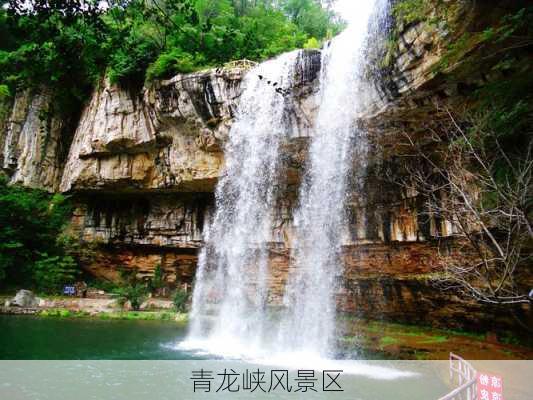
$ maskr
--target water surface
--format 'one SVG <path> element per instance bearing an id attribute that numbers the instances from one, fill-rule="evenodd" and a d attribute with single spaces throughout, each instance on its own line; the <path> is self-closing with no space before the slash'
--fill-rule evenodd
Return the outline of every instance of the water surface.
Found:
<path id="1" fill-rule="evenodd" d="M 74 319 L 46 317 L 0 315 L 0 359 L 39 360 L 95 360 L 99 359 L 112 360 L 185 360 L 202 358 L 191 353 L 181 351 L 173 346 L 185 336 L 186 328 L 177 324 L 166 321 L 143 321 L 87 319 L 81 318 Z"/>

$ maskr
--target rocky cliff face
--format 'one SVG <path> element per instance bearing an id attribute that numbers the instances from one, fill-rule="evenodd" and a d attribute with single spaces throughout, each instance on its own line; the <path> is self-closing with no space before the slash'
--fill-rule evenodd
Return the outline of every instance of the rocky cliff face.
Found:
<path id="1" fill-rule="evenodd" d="M 139 93 L 131 93 L 123 89 L 111 86 L 105 80 L 95 91 L 91 101 L 84 111 L 70 150 L 60 187 L 61 191 L 94 191 L 98 190 L 131 191 L 213 192 L 217 179 L 221 172 L 223 160 L 223 143 L 227 137 L 242 90 L 241 81 L 247 69 L 237 66 L 192 74 L 180 75 L 166 81 L 159 82 Z M 305 83 L 315 80 L 319 65 L 319 52 L 305 52 L 300 60 L 293 94 L 298 100 L 296 109 L 291 111 L 291 117 L 295 120 L 293 136 L 304 135 L 312 122 L 313 103 L 310 99 L 313 90 Z"/>
<path id="2" fill-rule="evenodd" d="M 63 137 L 64 121 L 51 111 L 51 98 L 45 89 L 38 91 L 27 90 L 17 94 L 14 100 L 11 112 L 4 123 L 4 131 L 0 138 L 1 153 L 0 162 L 3 171 L 7 173 L 12 183 L 18 183 L 30 187 L 54 191 L 58 190 L 62 172 L 62 160 L 70 142 Z"/>
<path id="3" fill-rule="evenodd" d="M 211 192 L 222 165 L 221 141 L 227 133 L 229 121 L 239 95 L 239 83 L 242 77 L 242 71 L 226 71 L 220 74 L 212 72 L 187 76 L 180 76 L 140 93 L 133 94 L 104 82 L 96 89 L 92 99 L 83 114 L 72 144 L 61 185 L 61 191 L 84 190 L 134 190 L 139 191 L 162 190 Z"/>
<path id="4" fill-rule="evenodd" d="M 229 133 L 242 89 L 242 79 L 247 70 L 238 66 L 179 76 L 159 82 L 139 93 L 132 93 L 104 82 L 95 90 L 92 99 L 83 112 L 71 146 L 59 190 L 74 194 L 77 205 L 70 230 L 85 243 L 96 243 L 100 246 L 96 256 L 86 267 L 94 275 L 107 279 L 118 278 L 117 268 L 134 268 L 142 275 L 153 273 L 155 265 L 161 265 L 170 284 L 192 283 L 197 251 L 201 244 L 203 226 L 214 206 L 214 189 L 219 176 L 223 173 L 224 143 Z M 281 186 L 292 188 L 282 198 L 273 232 L 276 239 L 283 243 L 288 237 L 286 222 L 290 219 L 290 210 L 304 156 L 306 138 L 312 125 L 320 64 L 320 52 L 308 51 L 301 54 L 296 67 L 295 84 L 291 91 L 295 108 L 287 112 L 293 128 L 284 147 L 284 163 L 286 167 L 286 182 L 280 182 Z"/>
<path id="5" fill-rule="evenodd" d="M 214 206 L 214 189 L 218 178 L 223 171 L 224 147 L 239 101 L 245 69 L 238 66 L 178 76 L 133 93 L 102 81 L 84 110 L 66 157 L 62 120 L 46 113 L 50 100 L 45 93 L 22 93 L 18 95 L 0 141 L 3 151 L 0 161 L 13 182 L 73 194 L 77 205 L 72 222 L 72 232 L 83 242 L 97 245 L 97 255 L 84 267 L 96 276 L 117 280 L 119 268 L 135 269 L 140 276 L 148 276 L 160 264 L 169 284 L 173 286 L 192 283 L 204 224 Z M 453 292 L 441 292 L 434 287 L 440 270 L 439 251 L 455 252 L 450 223 L 425 218 L 422 204 L 415 191 L 405 192 L 394 185 L 392 177 L 401 173 L 402 157 L 405 153 L 402 134 L 408 132 L 422 138 L 432 130 L 444 128 L 441 105 L 466 103 L 465 92 L 502 77 L 490 69 L 496 61 L 487 62 L 472 71 L 460 63 L 437 69 L 449 45 L 465 31 L 480 30 L 479 21 L 486 8 L 477 2 L 451 1 L 447 16 L 448 24 L 435 26 L 429 19 L 396 26 L 396 46 L 374 54 L 381 100 L 359 123 L 368 130 L 371 145 L 367 171 L 362 184 L 355 185 L 350 194 L 350 231 L 345 241 L 346 285 L 338 297 L 342 310 L 364 317 L 443 325 L 454 319 L 459 327 L 497 326 L 512 327 L 514 323 L 504 311 L 479 305 L 459 298 Z M 287 273 L 291 235 L 290 222 L 314 116 L 320 66 L 320 52 L 307 51 L 299 59 L 292 95 L 296 105 L 290 113 L 295 129 L 287 134 L 283 157 L 285 167 L 279 188 L 283 191 L 273 227 L 271 302 L 278 302 Z M 526 306 L 513 311 L 523 316 L 531 315 Z M 475 46 L 467 50 L 470 57 L 478 51 Z"/>

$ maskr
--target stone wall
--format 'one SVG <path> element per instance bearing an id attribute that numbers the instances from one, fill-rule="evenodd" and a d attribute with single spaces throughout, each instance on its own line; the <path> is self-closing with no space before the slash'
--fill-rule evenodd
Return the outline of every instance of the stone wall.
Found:
<path id="1" fill-rule="evenodd" d="M 85 270 L 93 276 L 100 279 L 117 282 L 123 280 L 124 274 L 133 273 L 140 280 L 153 276 L 155 267 L 160 267 L 168 288 L 172 289 L 177 287 L 191 289 L 197 264 L 197 253 L 192 249 L 185 248 L 180 249 L 119 245 L 100 245 L 95 255 L 85 266 Z"/>

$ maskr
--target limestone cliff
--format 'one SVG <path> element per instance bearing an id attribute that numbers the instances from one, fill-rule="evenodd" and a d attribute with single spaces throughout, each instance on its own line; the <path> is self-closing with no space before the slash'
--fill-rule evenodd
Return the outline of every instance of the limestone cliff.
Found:
<path id="1" fill-rule="evenodd" d="M 51 110 L 51 98 L 45 89 L 36 92 L 28 90 L 18 93 L 15 97 L 11 112 L 5 122 L 3 134 L 0 138 L 1 152 L 0 159 L 1 167 L 8 174 L 11 182 L 34 188 L 39 188 L 51 191 L 58 191 L 62 172 L 62 159 L 69 142 L 63 137 L 64 121 Z"/>
<path id="2" fill-rule="evenodd" d="M 105 80 L 95 91 L 90 102 L 83 113 L 71 147 L 60 187 L 61 191 L 109 190 L 118 191 L 148 191 L 213 192 L 216 181 L 222 170 L 223 157 L 222 148 L 229 131 L 240 96 L 242 79 L 247 69 L 238 66 L 233 68 L 223 68 L 186 75 L 179 75 L 167 81 L 158 82 L 139 93 L 132 93 L 111 85 Z M 316 78 L 316 61 L 319 57 L 317 52 L 306 52 L 300 61 L 300 68 L 294 89 L 294 96 L 298 98 L 298 109 L 290 111 L 295 121 L 295 135 L 304 134 L 311 124 L 312 106 L 308 100 L 310 93 L 305 91 L 305 82 Z"/>

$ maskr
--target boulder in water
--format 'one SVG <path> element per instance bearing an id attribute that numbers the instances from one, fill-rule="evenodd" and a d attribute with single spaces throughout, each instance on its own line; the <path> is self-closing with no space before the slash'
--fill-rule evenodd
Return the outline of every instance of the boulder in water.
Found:
<path id="1" fill-rule="evenodd" d="M 29 307 L 34 307 L 38 306 L 39 301 L 33 292 L 23 289 L 18 291 L 15 297 L 11 300 L 10 305 L 13 306 L 28 308 Z"/>

